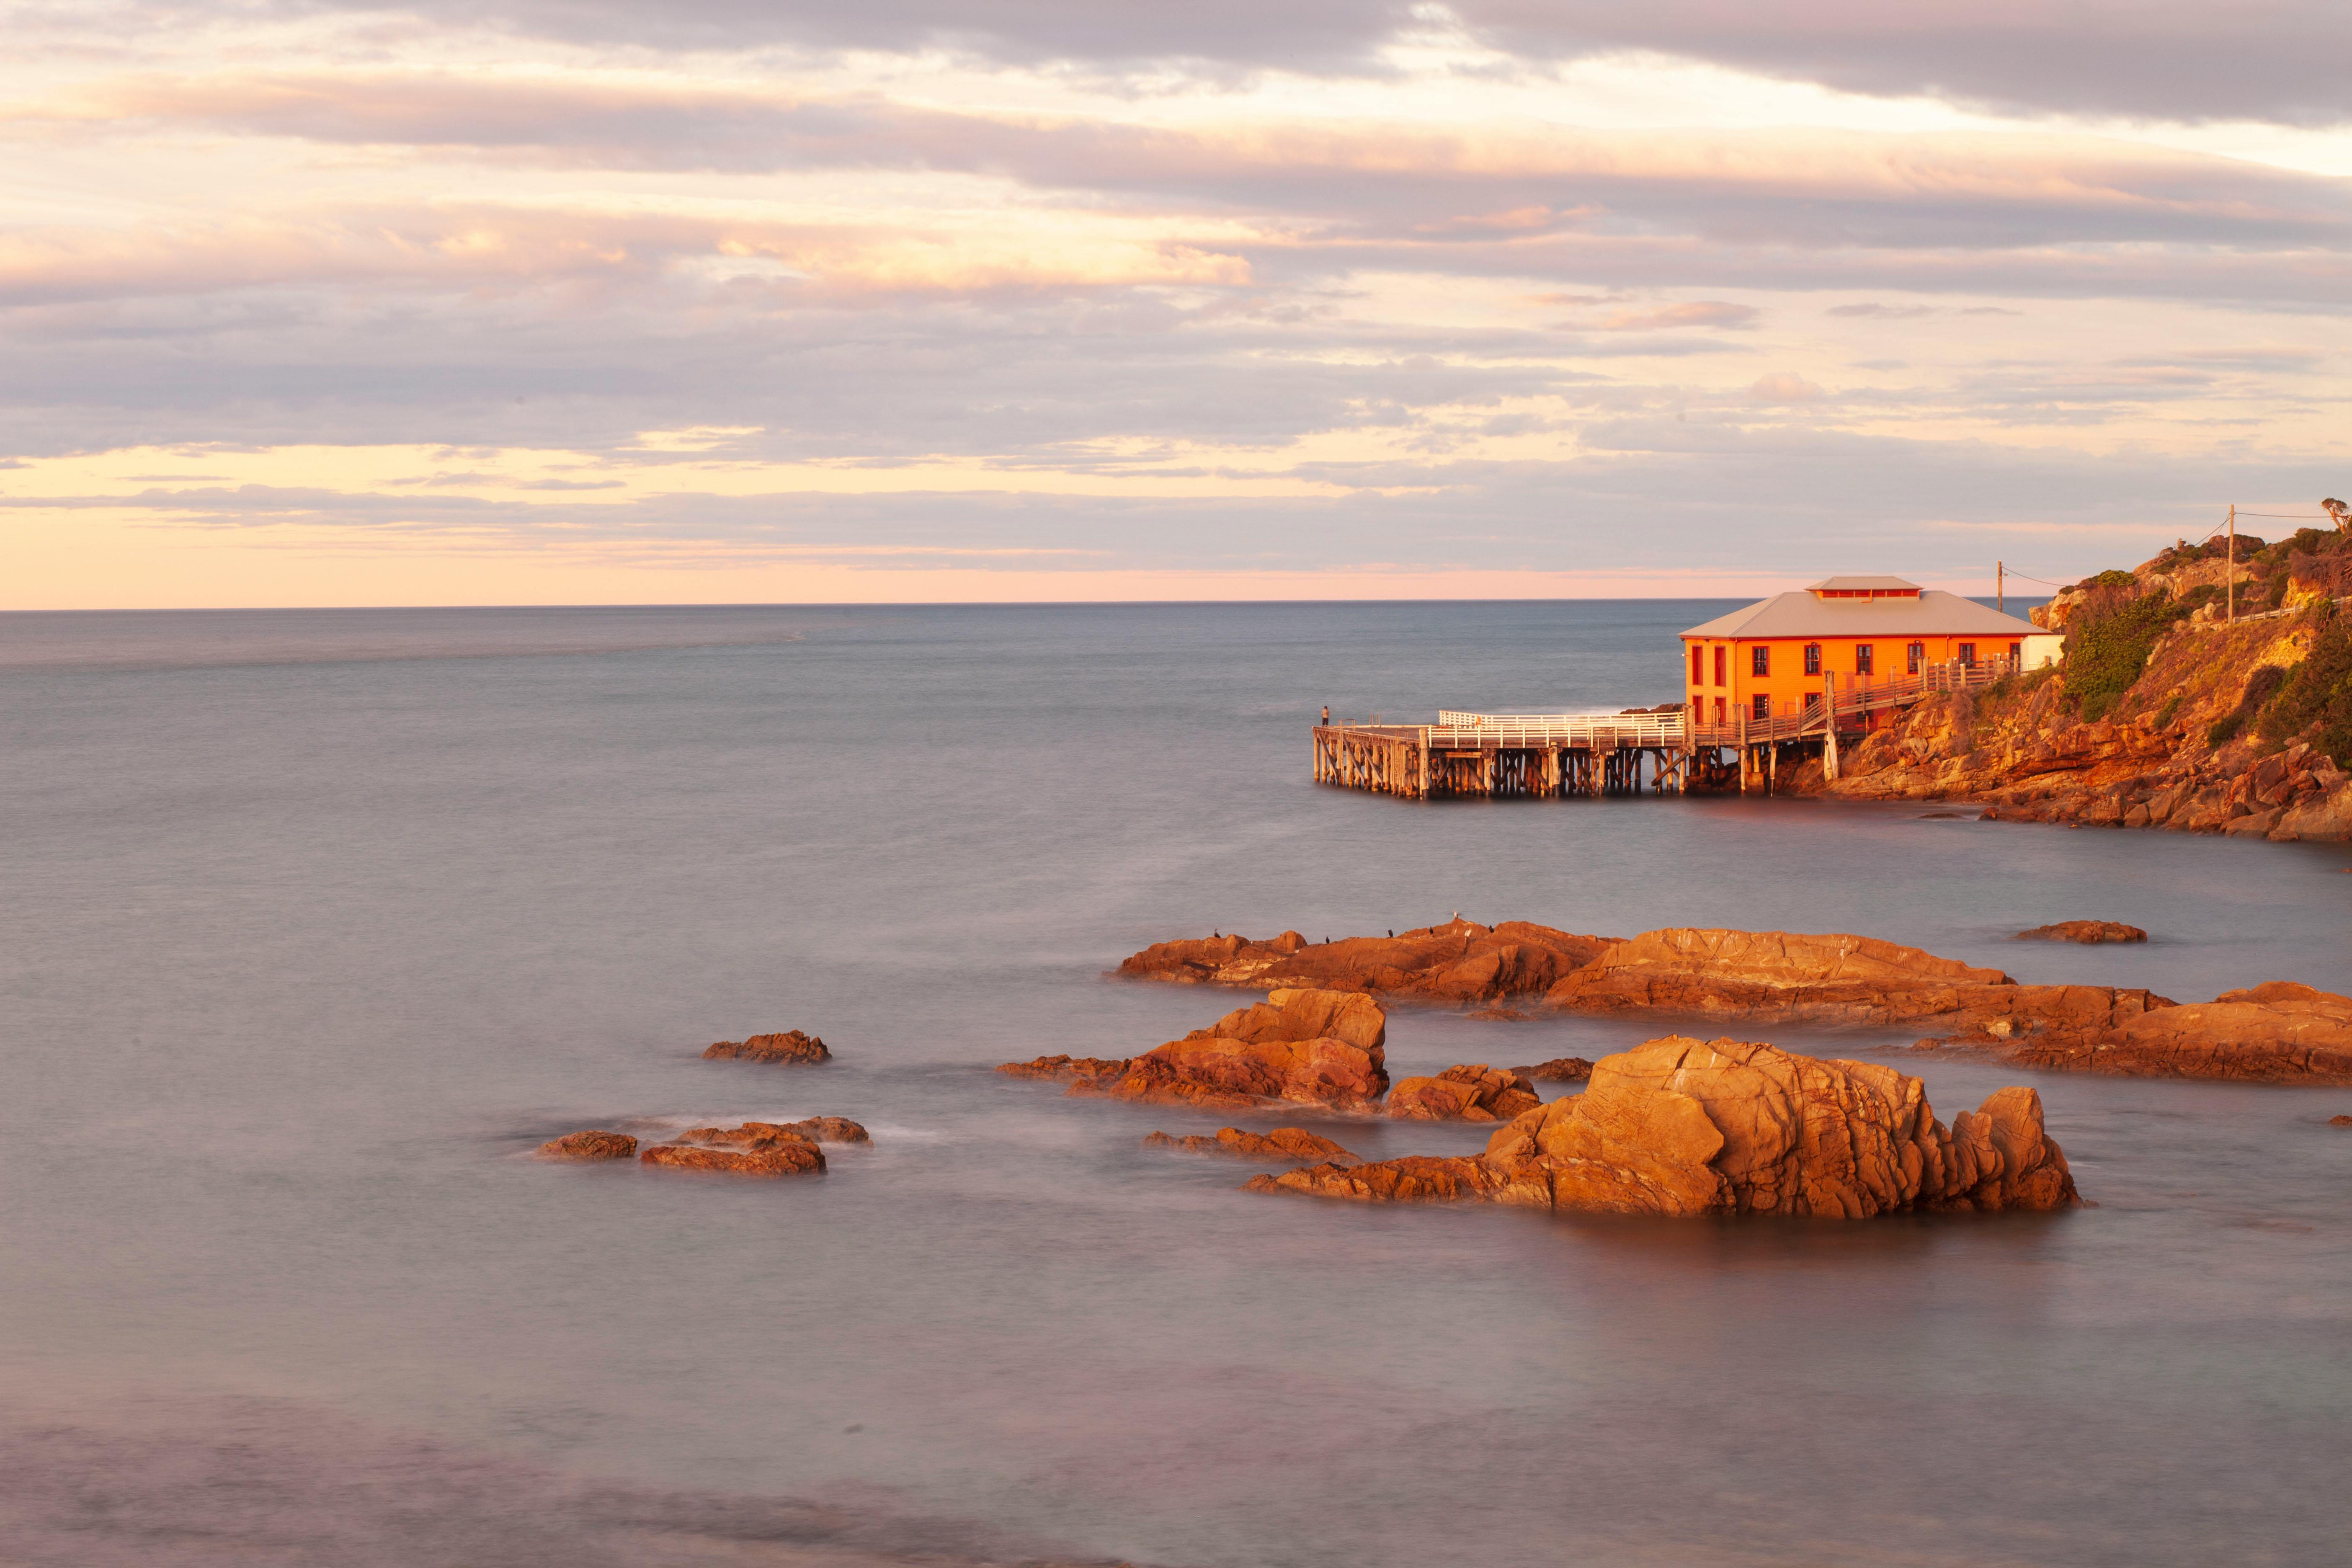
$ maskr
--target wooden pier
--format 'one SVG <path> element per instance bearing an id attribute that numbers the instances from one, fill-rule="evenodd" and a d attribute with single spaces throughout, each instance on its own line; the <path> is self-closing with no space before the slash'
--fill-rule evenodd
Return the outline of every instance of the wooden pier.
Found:
<path id="1" fill-rule="evenodd" d="M 1313 728 L 1316 783 L 1410 798 L 1616 796 L 1775 790 L 1779 765 L 1822 758 L 1827 777 L 1837 777 L 1838 752 L 1930 693 L 1981 688 L 2013 671 L 2009 660 L 1928 666 L 1918 675 L 1840 688 L 1837 676 L 1825 677 L 1823 693 L 1791 712 L 1761 718 L 1743 711 L 1717 723 L 1693 705 L 1616 712 L 1499 715 L 1445 710 L 1434 724 L 1319 723 Z"/>

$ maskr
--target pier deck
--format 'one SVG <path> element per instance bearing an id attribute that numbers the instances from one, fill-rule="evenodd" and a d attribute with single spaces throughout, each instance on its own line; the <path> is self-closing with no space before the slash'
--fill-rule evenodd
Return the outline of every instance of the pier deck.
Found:
<path id="1" fill-rule="evenodd" d="M 1433 724 L 1319 723 L 1313 728 L 1316 783 L 1419 799 L 1507 796 L 1601 796 L 1774 789 L 1779 763 L 1821 756 L 1829 777 L 1835 778 L 1838 752 L 1929 694 L 1981 688 L 2014 671 L 2009 660 L 1929 666 L 1919 673 L 1839 689 L 1835 677 L 1825 679 L 1823 694 L 1793 712 L 1761 718 L 1742 711 L 1716 723 L 1695 704 L 1614 712 L 1497 714 L 1444 710 Z"/>

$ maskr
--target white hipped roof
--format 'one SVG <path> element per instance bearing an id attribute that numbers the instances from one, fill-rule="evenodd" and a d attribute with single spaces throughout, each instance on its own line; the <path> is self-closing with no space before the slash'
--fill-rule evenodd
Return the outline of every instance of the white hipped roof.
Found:
<path id="1" fill-rule="evenodd" d="M 1937 590 L 1923 590 L 1917 597 L 1822 599 L 1808 589 L 1784 593 L 1693 627 L 1681 635 L 1687 638 L 1890 637 L 1964 637 L 2014 639 L 2039 633 L 2042 628 L 1959 595 Z M 1895 579 L 1830 579 L 1838 587 L 1861 586 Z"/>

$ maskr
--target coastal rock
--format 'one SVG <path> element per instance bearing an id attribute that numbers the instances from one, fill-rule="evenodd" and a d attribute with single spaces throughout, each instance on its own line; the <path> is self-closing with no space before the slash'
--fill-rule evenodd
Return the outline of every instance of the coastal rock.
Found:
<path id="1" fill-rule="evenodd" d="M 2352 1085 L 2352 998 L 2294 983 L 2277 982 L 2222 994 L 2211 1003 L 2168 1006 L 2082 1037 L 2027 1039 L 2001 1054 L 2021 1065 L 2137 1077 L 2193 1078 L 2238 1081 L 2318 1085 Z"/>
<path id="2" fill-rule="evenodd" d="M 2055 1210 L 2080 1203 L 2062 1150 L 2045 1135 L 2039 1097 L 2029 1088 L 2002 1089 L 1948 1129 L 1934 1117 L 1919 1080 L 1877 1064 L 1805 1058 L 1764 1044 L 1672 1037 L 1601 1060 L 1586 1092 L 1528 1110 L 1497 1131 L 1476 1160 L 1417 1157 L 1342 1170 L 1327 1165 L 1253 1180 L 1250 1189 L 1386 1201 L 1474 1199 L 1565 1210 L 1686 1217 L 1712 1214 L 1810 1215 L 1851 1218 L 1918 1210 Z"/>
<path id="3" fill-rule="evenodd" d="M 2012 984 L 2003 973 L 1937 957 L 1923 951 L 1867 937 L 1672 928 L 1648 932 L 1610 947 L 1593 963 L 1559 982 L 1545 996 L 1551 1006 L 1588 1012 L 1655 1011 L 1874 1023 L 1958 1011 L 1963 992 Z"/>
<path id="4" fill-rule="evenodd" d="M 1451 1066 L 1434 1078 L 1408 1078 L 1398 1082 L 1389 1095 L 1386 1113 L 1393 1119 L 1505 1121 L 1541 1103 L 1529 1080 L 1516 1071 L 1477 1064 Z"/>
<path id="5" fill-rule="evenodd" d="M 1515 1069 L 1521 1076 L 1535 1081 L 1580 1082 L 1590 1079 L 1593 1064 L 1587 1059 L 1576 1057 L 1556 1058 Z"/>
<path id="6" fill-rule="evenodd" d="M 1328 1163 L 1343 1168 L 1363 1163 L 1360 1158 L 1330 1140 L 1303 1129 L 1280 1127 L 1265 1135 L 1228 1127 L 1211 1136 L 1195 1135 L 1178 1137 L 1156 1131 L 1142 1141 L 1145 1147 L 1257 1159 Z"/>
<path id="7" fill-rule="evenodd" d="M 838 1116 L 824 1115 L 781 1125 L 786 1131 L 793 1131 L 820 1143 L 870 1144 L 871 1139 L 866 1129 L 856 1121 Z"/>
<path id="8" fill-rule="evenodd" d="M 2352 1128 L 2352 1114 L 2332 1116 L 2329 1121 L 2329 1125 L 2340 1127 Z"/>
<path id="9" fill-rule="evenodd" d="M 1129 1065 L 1129 1058 L 1073 1058 L 1067 1055 L 1042 1056 L 1026 1063 L 1004 1063 L 994 1068 L 998 1073 L 1019 1079 L 1057 1081 L 1089 1080 L 1118 1078 L 1125 1074 Z"/>
<path id="10" fill-rule="evenodd" d="M 2145 942 L 2148 934 L 2141 928 L 2114 921 L 2077 920 L 2057 922 L 2016 932 L 2014 940 L 2035 940 L 2060 941 L 2085 944 L 2121 942 Z"/>
<path id="11" fill-rule="evenodd" d="M 2141 989 L 2080 985 L 2021 985 L 1998 970 L 1976 967 L 1898 944 L 1853 935 L 1671 929 L 1644 934 L 1617 945 L 1548 994 L 1549 1005 L 1579 1011 L 1643 1012 L 1853 1025 L 1930 1021 L 1951 1032 L 1953 1041 L 1978 1047 L 2032 1038 L 2046 1044 L 2082 1041 L 2171 1002 Z"/>
<path id="12" fill-rule="evenodd" d="M 813 1142 L 794 1137 L 766 1140 L 748 1147 L 717 1147 L 697 1144 L 663 1144 L 647 1148 L 639 1159 L 644 1165 L 765 1178 L 820 1173 L 826 1169 L 824 1156 Z"/>
<path id="13" fill-rule="evenodd" d="M 831 1054 L 822 1040 L 797 1030 L 778 1034 L 757 1035 L 740 1042 L 717 1042 L 702 1052 L 703 1059 L 738 1059 L 784 1065 L 814 1065 L 831 1060 Z"/>
<path id="14" fill-rule="evenodd" d="M 1578 935 L 1529 922 L 1508 921 L 1491 927 L 1457 918 L 1450 922 L 1387 937 L 1359 937 L 1311 945 L 1295 931 L 1264 942 L 1233 935 L 1160 942 L 1123 961 L 1118 973 L 1128 977 L 1268 989 L 1300 988 L 1357 992 L 1443 1002 L 1490 1002 L 1515 995 L 1538 995 L 1600 953 L 1612 939 Z"/>
<path id="15" fill-rule="evenodd" d="M 542 1143 L 536 1152 L 543 1159 L 568 1161 L 592 1161 L 632 1158 L 636 1152 L 637 1140 L 631 1136 L 601 1130 L 584 1130 Z"/>
<path id="16" fill-rule="evenodd" d="M 1229 1014 L 1216 1024 L 1131 1059 L 1121 1077 L 1078 1079 L 1067 1093 L 1220 1109 L 1247 1109 L 1285 1100 L 1357 1111 L 1372 1110 L 1390 1085 L 1384 1064 L 1385 1016 L 1380 1003 L 1362 994 L 1320 990 L 1276 990 L 1264 1003 Z"/>

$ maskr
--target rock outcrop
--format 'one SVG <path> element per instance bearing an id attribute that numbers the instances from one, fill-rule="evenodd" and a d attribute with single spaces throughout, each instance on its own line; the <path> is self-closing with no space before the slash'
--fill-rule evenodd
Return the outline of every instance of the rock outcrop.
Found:
<path id="1" fill-rule="evenodd" d="M 1253 1179 L 1249 1189 L 1381 1201 L 1479 1200 L 1563 1210 L 1686 1217 L 1712 1214 L 1806 1215 L 1851 1218 L 1923 1210 L 2053 1210 L 2080 1203 L 2062 1150 L 2045 1135 L 2039 1097 L 2030 1088 L 2003 1089 L 1947 1128 L 1934 1117 L 1919 1080 L 1877 1064 L 1805 1058 L 1764 1044 L 1673 1037 L 1601 1060 L 1585 1092 L 1528 1111 L 1496 1132 L 1477 1159 L 1416 1157 L 1343 1168 L 1332 1164 Z"/>
<path id="2" fill-rule="evenodd" d="M 1387 1114 L 1395 1119 L 1507 1121 L 1541 1102 L 1528 1079 L 1514 1069 L 1495 1069 L 1484 1064 L 1451 1066 L 1435 1077 L 1409 1078 L 1397 1082 L 1388 1097 Z"/>
<path id="3" fill-rule="evenodd" d="M 1178 1137 L 1156 1131 L 1142 1141 L 1145 1147 L 1194 1153 L 1205 1153 L 1275 1161 L 1319 1162 L 1344 1167 L 1363 1163 L 1360 1158 L 1328 1138 L 1297 1128 L 1278 1128 L 1265 1135 L 1229 1126 L 1213 1136 L 1194 1135 Z"/>
<path id="4" fill-rule="evenodd" d="M 1118 1078 L 1125 1074 L 1129 1065 L 1129 1058 L 1075 1058 L 1066 1055 L 1041 1056 L 1028 1062 L 1002 1064 L 993 1070 L 1018 1079 L 1055 1081 L 1075 1081 Z"/>
<path id="5" fill-rule="evenodd" d="M 823 1040 L 795 1030 L 783 1033 L 754 1036 L 741 1042 L 716 1042 L 702 1053 L 704 1059 L 738 1059 L 785 1065 L 814 1065 L 833 1059 Z"/>
<path id="6" fill-rule="evenodd" d="M 2352 1113 L 2334 1116 L 2329 1119 L 2329 1125 L 2338 1127 L 2352 1128 Z"/>
<path id="7" fill-rule="evenodd" d="M 2352 1085 L 2352 998 L 2294 983 L 2276 982 L 2224 993 L 2210 1003 L 2173 1005 L 2120 1021 L 2111 1027 L 2080 1037 L 2026 1037 L 1999 1052 L 2004 1059 L 2021 1065 L 2119 1076 L 2183 1078 L 2303 1085 Z"/>
<path id="8" fill-rule="evenodd" d="M 2001 971 L 1974 966 L 1891 942 L 1849 934 L 1807 934 L 1670 928 L 1622 942 L 1548 994 L 1549 1005 L 1575 1011 L 1611 1013 L 1650 1012 L 1762 1021 L 1864 1025 L 1929 1023 L 1976 1040 L 2021 1040 L 2032 1036 L 2083 1040 L 2171 1002 L 2140 989 L 2079 985 L 2021 985 Z"/>
<path id="9" fill-rule="evenodd" d="M 1522 1076 L 1535 1081 L 1582 1082 L 1590 1079 L 1593 1065 L 1590 1060 L 1577 1057 L 1557 1058 L 1514 1069 Z"/>
<path id="10" fill-rule="evenodd" d="M 1263 1003 L 1234 1012 L 1212 1026 L 1132 1058 L 1119 1077 L 1078 1078 L 1067 1093 L 1216 1109 L 1251 1109 L 1281 1100 L 1354 1111 L 1372 1110 L 1390 1085 L 1384 1064 L 1385 1015 L 1379 1002 L 1360 993 L 1317 990 L 1276 990 Z"/>
<path id="11" fill-rule="evenodd" d="M 1160 942 L 1123 961 L 1118 973 L 1127 977 L 1267 989 L 1306 988 L 1370 993 L 1389 997 L 1465 1003 L 1538 994 L 1597 955 L 1612 939 L 1577 935 L 1526 921 L 1509 921 L 1491 927 L 1457 918 L 1444 924 L 1385 937 L 1357 937 L 1311 945 L 1295 931 L 1264 942 L 1231 935 Z"/>
<path id="12" fill-rule="evenodd" d="M 543 1143 L 536 1152 L 540 1158 L 565 1161 L 590 1161 L 628 1159 L 635 1155 L 638 1141 L 631 1136 L 602 1130 L 583 1130 Z"/>
<path id="13" fill-rule="evenodd" d="M 2095 944 L 2147 942 L 2147 934 L 2144 929 L 2116 921 L 2077 920 L 2062 921 L 2016 932 L 2014 940 L 2058 941 L 2084 944 Z"/>

